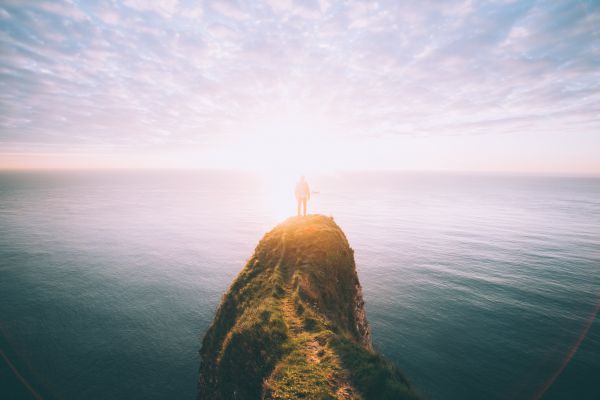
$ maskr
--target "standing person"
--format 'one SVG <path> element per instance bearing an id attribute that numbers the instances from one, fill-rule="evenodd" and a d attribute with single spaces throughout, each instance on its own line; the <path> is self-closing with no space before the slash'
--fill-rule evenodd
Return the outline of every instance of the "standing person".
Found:
<path id="1" fill-rule="evenodd" d="M 307 206 L 307 202 L 310 198 L 310 190 L 307 182 L 304 176 L 301 176 L 296 186 L 295 193 L 297 201 L 297 213 L 299 217 L 301 214 L 301 204 L 303 208 L 303 215 L 306 216 Z"/>

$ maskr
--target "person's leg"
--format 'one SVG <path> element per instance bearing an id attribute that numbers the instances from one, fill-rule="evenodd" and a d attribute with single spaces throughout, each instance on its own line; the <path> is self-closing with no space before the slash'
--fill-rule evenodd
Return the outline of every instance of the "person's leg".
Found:
<path id="1" fill-rule="evenodd" d="M 298 198 L 297 201 L 297 215 L 300 216 L 301 214 L 301 199 Z"/>
<path id="2" fill-rule="evenodd" d="M 303 215 L 306 216 L 307 210 L 307 198 L 303 198 Z"/>

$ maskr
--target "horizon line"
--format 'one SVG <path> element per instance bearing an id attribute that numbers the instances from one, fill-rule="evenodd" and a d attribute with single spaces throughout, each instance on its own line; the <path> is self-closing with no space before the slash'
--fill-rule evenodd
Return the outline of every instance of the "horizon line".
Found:
<path id="1" fill-rule="evenodd" d="M 455 169 L 391 169 L 379 168 L 377 169 L 333 169 L 321 172 L 316 172 L 306 173 L 306 175 L 326 175 L 350 173 L 369 173 L 430 174 L 467 175 L 496 175 L 513 176 L 570 177 L 600 178 L 600 171 L 583 172 L 579 171 L 531 171 L 525 170 L 521 171 L 509 170 L 477 170 Z M 20 172 L 24 173 L 59 172 L 115 172 L 119 171 L 136 172 L 210 172 L 233 173 L 244 173 L 250 175 L 261 175 L 260 171 L 237 168 L 199 167 L 179 167 L 175 166 L 167 167 L 147 167 L 141 166 L 137 167 L 125 166 L 87 167 L 0 167 L 0 173 Z"/>

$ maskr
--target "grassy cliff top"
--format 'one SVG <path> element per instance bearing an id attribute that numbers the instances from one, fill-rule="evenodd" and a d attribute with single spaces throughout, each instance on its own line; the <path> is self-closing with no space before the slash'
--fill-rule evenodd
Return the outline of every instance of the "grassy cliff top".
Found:
<path id="1" fill-rule="evenodd" d="M 258 245 L 253 255 L 228 290 L 202 343 L 199 388 L 199 399 L 412 399 L 417 398 L 404 377 L 394 366 L 372 351 L 371 339 L 352 251 L 343 232 L 331 218 L 319 215 L 290 218 L 266 234 Z"/>

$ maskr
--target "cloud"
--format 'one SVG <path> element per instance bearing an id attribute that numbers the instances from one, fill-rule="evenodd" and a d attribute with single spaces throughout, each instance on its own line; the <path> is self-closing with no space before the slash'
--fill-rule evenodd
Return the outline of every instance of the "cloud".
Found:
<path id="1" fill-rule="evenodd" d="M 177 11 L 179 7 L 179 3 L 178 0 L 123 0 L 123 3 L 127 6 L 138 11 L 145 12 L 153 12 L 161 15 L 168 18 L 173 16 Z"/>
<path id="2" fill-rule="evenodd" d="M 151 146 L 207 145 L 222 138 L 248 135 L 248 125 L 277 113 L 297 113 L 303 117 L 325 119 L 331 135 L 362 138 L 403 135 L 452 135 L 502 133 L 525 130 L 540 132 L 574 128 L 600 132 L 600 5 L 594 1 L 541 3 L 530 1 L 495 2 L 445 1 L 396 2 L 270 0 L 266 2 L 204 1 L 201 7 L 192 2 L 171 0 L 157 1 L 125 0 L 100 4 L 85 2 L 5 2 L 0 8 L 0 41 L 3 55 L 0 64 L 0 146 L 17 147 L 28 143 L 70 146 Z"/>

